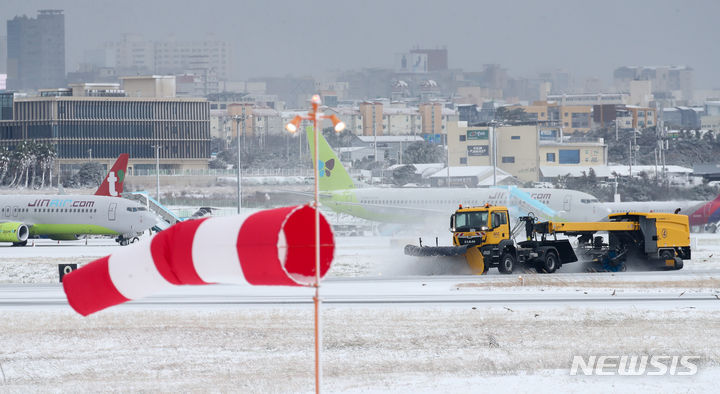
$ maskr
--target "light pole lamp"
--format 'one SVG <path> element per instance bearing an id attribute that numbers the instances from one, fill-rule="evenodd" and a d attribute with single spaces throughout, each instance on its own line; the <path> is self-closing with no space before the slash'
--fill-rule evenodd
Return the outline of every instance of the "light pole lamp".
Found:
<path id="1" fill-rule="evenodd" d="M 312 109 L 304 116 L 297 115 L 285 126 L 286 130 L 291 133 L 295 133 L 299 130 L 302 120 L 311 120 L 313 123 L 313 136 L 314 140 L 313 157 L 314 179 L 315 237 L 315 266 L 316 282 L 314 283 L 315 291 L 314 303 L 315 311 L 315 366 L 316 392 L 319 393 L 320 389 L 320 377 L 321 373 L 320 360 L 320 316 L 319 312 L 320 304 L 319 292 L 320 284 L 320 247 L 319 214 L 319 157 L 318 153 L 319 135 L 318 121 L 324 119 L 329 119 L 333 124 L 335 132 L 342 132 L 345 128 L 345 123 L 340 120 L 336 115 L 324 115 L 319 109 L 321 102 L 320 96 L 316 94 L 311 99 Z"/>

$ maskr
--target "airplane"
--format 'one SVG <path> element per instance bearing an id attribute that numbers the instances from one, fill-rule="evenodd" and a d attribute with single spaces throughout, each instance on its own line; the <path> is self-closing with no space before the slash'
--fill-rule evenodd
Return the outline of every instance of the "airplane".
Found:
<path id="1" fill-rule="evenodd" d="M 439 217 L 446 218 L 448 212 L 453 211 L 460 205 L 476 205 L 481 204 L 504 205 L 510 208 L 513 218 L 531 213 L 543 220 L 594 221 L 606 219 L 610 213 L 635 212 L 680 212 L 690 216 L 690 225 L 712 232 L 716 231 L 720 222 L 720 195 L 712 201 L 655 201 L 633 202 L 601 202 L 595 197 L 587 193 L 571 189 L 518 188 L 514 186 L 499 186 L 484 188 L 356 188 L 348 173 L 323 136 L 319 134 L 318 164 L 320 196 L 322 204 L 338 212 L 374 221 L 392 223 L 413 223 Z M 314 140 L 312 129 L 308 129 L 308 140 L 312 151 Z"/>
<path id="2" fill-rule="evenodd" d="M 442 218 L 444 223 L 448 213 L 455 210 L 460 204 L 467 206 L 489 204 L 510 206 L 514 216 L 522 216 L 531 213 L 544 220 L 555 219 L 577 221 L 590 221 L 606 217 L 610 213 L 609 209 L 603 207 L 595 197 L 585 192 L 564 189 L 522 188 L 501 186 L 486 188 L 356 188 L 351 178 L 323 136 L 319 135 L 318 159 L 320 199 L 322 204 L 337 212 L 375 221 L 393 223 L 415 223 Z M 308 130 L 308 140 L 312 152 L 314 140 L 313 130 Z"/>
<path id="3" fill-rule="evenodd" d="M 0 196 L 0 242 L 12 242 L 13 246 L 26 246 L 30 237 L 44 236 L 54 240 L 77 240 L 79 235 L 116 235 L 116 242 L 123 246 L 135 241 L 140 234 L 155 225 L 158 218 L 139 203 L 121 197 L 128 159 L 128 154 L 121 154 L 106 176 L 94 195 L 12 195 Z"/>

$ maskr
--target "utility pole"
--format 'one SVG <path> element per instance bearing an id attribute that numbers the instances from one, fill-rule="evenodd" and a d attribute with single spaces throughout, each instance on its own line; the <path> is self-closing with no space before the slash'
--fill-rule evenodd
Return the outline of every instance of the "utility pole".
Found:
<path id="1" fill-rule="evenodd" d="M 656 123 L 656 130 L 659 134 L 660 152 L 660 160 L 662 168 L 662 172 L 661 174 L 664 182 L 666 176 L 665 159 L 665 152 L 669 147 L 669 141 L 667 141 L 667 136 L 662 117 L 662 109 L 658 102 L 656 105 L 656 115 L 658 120 Z"/>
<path id="2" fill-rule="evenodd" d="M 403 164 L 402 156 L 403 154 L 403 144 L 401 139 L 400 142 L 400 148 L 398 160 L 398 164 Z"/>
<path id="3" fill-rule="evenodd" d="M 615 123 L 615 133 L 616 141 L 620 140 L 619 139 L 619 135 L 618 130 L 619 128 L 617 116 L 616 114 Z"/>

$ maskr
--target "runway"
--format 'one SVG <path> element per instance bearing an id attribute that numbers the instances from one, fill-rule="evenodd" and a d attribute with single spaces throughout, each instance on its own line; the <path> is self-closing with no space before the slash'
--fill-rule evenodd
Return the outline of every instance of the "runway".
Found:
<path id="1" fill-rule="evenodd" d="M 625 288 L 612 288 L 612 284 L 605 281 L 603 287 L 589 288 L 583 284 L 573 285 L 574 281 L 591 279 L 600 280 L 609 275 L 589 274 L 565 274 L 561 276 L 535 275 L 533 279 L 526 276 L 521 280 L 543 279 L 547 281 L 545 286 L 519 286 L 517 277 L 473 277 L 457 276 L 449 277 L 373 278 L 329 279 L 324 281 L 321 290 L 321 297 L 323 304 L 334 306 L 412 306 L 525 305 L 535 306 L 632 304 L 637 303 L 660 306 L 664 308 L 685 307 L 720 308 L 720 300 L 717 291 L 701 288 L 679 289 L 674 287 L 645 289 L 639 287 Z M 146 298 L 132 301 L 116 308 L 151 309 L 162 307 L 184 308 L 260 306 L 287 306 L 312 304 L 313 288 L 285 287 L 263 287 L 228 285 L 207 285 L 203 286 L 179 286 Z M 65 295 L 60 284 L 1 284 L 0 289 L 0 308 L 68 308 Z M 627 275 L 616 275 L 617 282 L 627 284 L 629 279 L 637 276 L 631 273 Z M 642 274 L 641 278 L 647 279 L 647 273 Z"/>

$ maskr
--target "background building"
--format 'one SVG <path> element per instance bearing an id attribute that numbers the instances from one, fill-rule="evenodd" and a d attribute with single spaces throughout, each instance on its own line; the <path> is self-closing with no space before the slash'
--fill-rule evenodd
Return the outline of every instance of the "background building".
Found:
<path id="1" fill-rule="evenodd" d="M 37 18 L 17 17 L 7 21 L 7 70 L 8 76 L 7 85 L 8 89 L 19 90 L 28 90 L 44 88 L 59 88 L 65 85 L 65 32 L 64 15 L 62 10 L 39 10 Z"/>
<path id="2" fill-rule="evenodd" d="M 143 76 L 121 77 L 124 92 L 129 97 L 144 97 L 167 98 L 175 97 L 176 93 L 176 76 L 165 76 L 153 75 L 151 76 Z"/>
<path id="3" fill-rule="evenodd" d="M 664 108 L 662 114 L 664 125 L 671 128 L 686 129 L 690 129 L 695 130 L 700 129 L 702 123 L 701 119 L 704 111 L 704 107 L 673 107 L 671 108 Z"/>
<path id="4" fill-rule="evenodd" d="M 491 129 L 488 125 L 480 126 L 469 126 L 467 122 L 459 121 L 457 122 L 448 122 L 448 161 L 450 167 L 459 166 L 486 166 L 492 164 L 492 136 Z"/>
<path id="5" fill-rule="evenodd" d="M 0 74 L 6 74 L 7 60 L 7 36 L 0 34 Z"/>
<path id="6" fill-rule="evenodd" d="M 613 74 L 615 86 L 622 91 L 629 92 L 631 87 L 630 85 L 632 81 L 651 81 L 652 93 L 660 97 L 670 97 L 687 102 L 691 101 L 693 97 L 693 88 L 694 70 L 687 66 L 624 66 L 616 69 Z"/>
<path id="7" fill-rule="evenodd" d="M 593 127 L 612 127 L 616 126 L 620 129 L 640 129 L 648 127 L 654 127 L 657 123 L 657 112 L 654 108 L 625 105 L 595 105 L 592 112 L 593 118 Z"/>
<path id="8" fill-rule="evenodd" d="M 368 136 L 383 136 L 383 104 L 379 102 L 364 102 L 359 104 L 359 110 L 362 121 L 362 131 L 361 135 Z"/>
<path id="9" fill-rule="evenodd" d="M 11 91 L 0 91 L 0 120 L 13 120 L 13 107 L 14 97 L 15 93 Z"/>
<path id="10" fill-rule="evenodd" d="M 547 101 L 543 102 L 539 101 L 530 106 L 521 107 L 530 115 L 530 119 L 545 122 L 558 122 L 564 129 L 564 133 L 568 134 L 588 132 L 592 128 L 593 106 L 589 104 L 562 104 L 562 102 L 552 101 Z M 578 103 L 585 102 L 578 100 Z M 574 102 L 571 100 L 566 102 Z"/>
<path id="11" fill-rule="evenodd" d="M 496 127 L 494 131 L 490 124 L 468 126 L 467 122 L 448 122 L 448 160 L 450 167 L 464 166 L 479 167 L 493 165 L 493 150 L 497 151 L 496 166 L 525 182 L 539 180 L 541 166 L 605 165 L 607 161 L 607 147 L 602 139 L 596 139 L 572 136 L 564 136 L 560 127 L 549 127 L 534 125 L 517 125 Z M 496 138 L 496 145 L 492 138 Z"/>
<path id="12" fill-rule="evenodd" d="M 168 74 L 181 74 L 188 73 L 206 78 L 210 75 L 224 81 L 229 79 L 231 67 L 231 45 L 225 41 L 216 40 L 190 41 L 154 41 L 146 40 L 142 36 L 133 34 L 124 34 L 119 41 L 105 42 L 104 50 L 111 52 L 112 56 L 106 56 L 102 59 L 114 58 L 114 64 L 97 64 L 101 66 L 115 66 L 119 73 Z"/>
<path id="13" fill-rule="evenodd" d="M 431 141 L 442 141 L 442 135 L 444 132 L 444 127 L 442 113 L 442 104 L 438 102 L 433 102 L 429 103 L 424 103 L 419 106 L 420 115 L 422 120 L 421 128 L 422 134 L 429 135 Z"/>
<path id="14" fill-rule="evenodd" d="M 98 67 L 110 67 L 115 68 L 118 74 L 132 75 L 137 74 L 151 74 L 155 73 L 155 59 L 154 44 L 150 41 L 145 40 L 142 36 L 135 34 L 123 34 L 121 41 L 105 42 L 101 57 L 96 54 L 87 56 L 86 61 Z"/>
<path id="15" fill-rule="evenodd" d="M 62 170 L 86 162 L 89 158 L 113 160 L 121 153 L 128 153 L 130 157 L 129 172 L 154 169 L 156 152 L 154 146 L 159 145 L 160 168 L 177 170 L 206 169 L 210 154 L 209 105 L 205 99 L 155 98 L 143 98 L 96 96 L 72 96 L 73 91 L 93 91 L 94 89 L 76 87 L 72 89 L 61 89 L 54 91 L 44 91 L 40 97 L 15 98 L 13 105 L 14 119 L 0 121 L 0 144 L 11 147 L 26 139 L 52 143 L 57 148 L 58 158 L 57 163 Z"/>

